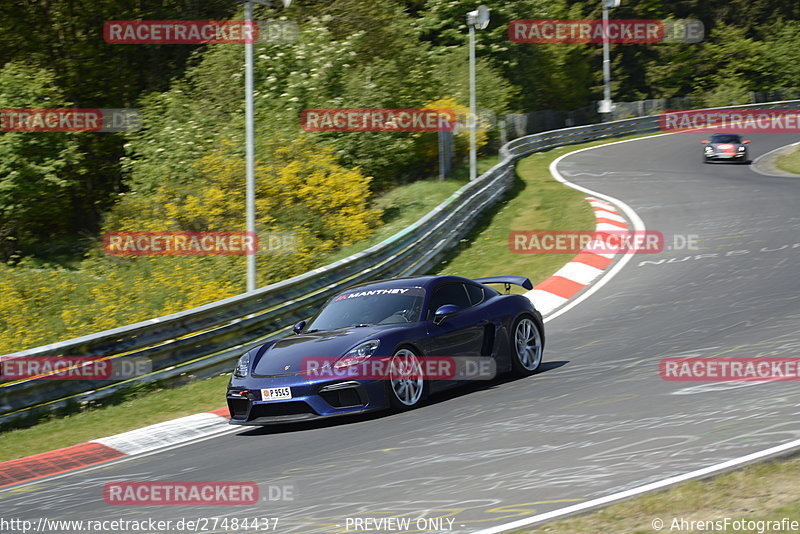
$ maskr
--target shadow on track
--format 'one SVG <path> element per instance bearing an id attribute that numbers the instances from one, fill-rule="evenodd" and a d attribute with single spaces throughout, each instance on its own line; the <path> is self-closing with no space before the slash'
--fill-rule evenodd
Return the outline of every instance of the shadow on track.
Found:
<path id="1" fill-rule="evenodd" d="M 335 417 L 315 421 L 275 424 L 245 429 L 235 435 L 245 437 L 254 437 L 268 435 L 290 433 L 365 422 L 390 417 L 396 414 L 388 410 L 383 410 L 365 414 Z M 522 380 L 534 380 L 543 373 L 562 367 L 570 363 L 569 361 L 547 361 L 542 363 L 537 373 L 529 377 L 517 377 L 506 374 L 489 381 L 476 381 L 464 384 L 449 390 L 434 394 L 419 408 L 451 401 L 476 392 L 497 388 L 509 383 L 513 383 Z M 413 413 L 413 411 L 403 413 Z"/>

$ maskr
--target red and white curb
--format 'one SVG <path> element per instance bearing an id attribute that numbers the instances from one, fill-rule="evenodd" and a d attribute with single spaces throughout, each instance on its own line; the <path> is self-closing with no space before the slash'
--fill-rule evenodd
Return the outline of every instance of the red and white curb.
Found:
<path id="1" fill-rule="evenodd" d="M 196 414 L 148 426 L 131 431 L 31 456 L 0 462 L 0 487 L 26 482 L 87 467 L 133 455 L 137 455 L 204 438 L 230 430 L 227 407 L 215 411 Z"/>
<path id="2" fill-rule="evenodd" d="M 607 253 L 595 253 L 584 250 L 550 277 L 539 284 L 525 294 L 533 303 L 536 308 L 545 316 L 559 308 L 603 274 L 606 269 L 613 263 L 615 254 Z M 630 230 L 626 220 L 611 203 L 594 197 L 586 197 L 595 212 L 597 232 L 608 231 L 620 232 Z"/>

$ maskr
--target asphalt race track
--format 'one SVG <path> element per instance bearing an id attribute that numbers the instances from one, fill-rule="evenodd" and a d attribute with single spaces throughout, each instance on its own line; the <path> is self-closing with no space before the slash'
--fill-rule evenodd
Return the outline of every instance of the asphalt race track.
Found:
<path id="1" fill-rule="evenodd" d="M 648 229 L 662 232 L 670 246 L 674 235 L 696 235 L 699 251 L 672 250 L 633 257 L 615 278 L 572 310 L 548 322 L 544 372 L 530 378 L 474 385 L 434 398 L 432 404 L 407 414 L 377 416 L 341 422 L 270 429 L 231 428 L 231 434 L 10 489 L 0 493 L 0 516 L 38 519 L 168 519 L 212 517 L 279 517 L 278 532 L 346 532 L 346 518 L 402 516 L 416 518 L 451 517 L 453 532 L 470 532 L 686 472 L 800 438 L 800 385 L 796 382 L 666 382 L 658 376 L 658 361 L 666 356 L 800 356 L 800 179 L 770 177 L 755 173 L 746 165 L 702 164 L 700 142 L 704 134 L 688 133 L 647 138 L 577 153 L 562 160 L 558 168 L 566 179 L 624 201 L 638 213 Z M 124 480 L 195 480 L 250 481 L 259 483 L 264 500 L 256 506 L 110 506 L 102 498 L 103 483 Z M 750 159 L 798 139 L 786 134 L 753 134 Z M 269 501 L 268 486 L 290 487 L 292 499 Z"/>

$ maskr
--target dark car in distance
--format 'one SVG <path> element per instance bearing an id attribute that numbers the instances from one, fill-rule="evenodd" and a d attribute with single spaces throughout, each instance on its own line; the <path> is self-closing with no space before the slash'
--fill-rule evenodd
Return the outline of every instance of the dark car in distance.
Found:
<path id="1" fill-rule="evenodd" d="M 705 145 L 703 149 L 703 160 L 706 164 L 712 161 L 735 161 L 741 163 L 748 163 L 748 150 L 746 145 L 750 143 L 750 140 L 743 140 L 738 134 L 718 133 L 711 136 L 712 138 L 700 141 Z"/>

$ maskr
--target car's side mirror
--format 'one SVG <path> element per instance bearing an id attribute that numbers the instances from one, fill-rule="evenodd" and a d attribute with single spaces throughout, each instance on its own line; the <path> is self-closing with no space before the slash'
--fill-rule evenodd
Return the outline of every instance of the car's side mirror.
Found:
<path id="1" fill-rule="evenodd" d="M 452 304 L 445 304 L 438 308 L 435 312 L 433 320 L 434 324 L 438 325 L 442 323 L 446 317 L 450 316 L 457 313 L 461 310 L 460 306 Z"/>
<path id="2" fill-rule="evenodd" d="M 307 323 L 303 320 L 294 325 L 293 330 L 295 334 L 300 334 L 305 327 Z"/>
<path id="3" fill-rule="evenodd" d="M 743 140 L 743 142 L 742 140 L 743 144 L 747 144 L 751 143 L 751 140 Z"/>
<path id="4" fill-rule="evenodd" d="M 707 140 L 702 140 L 701 143 L 706 144 L 707 144 L 711 141 Z"/>

